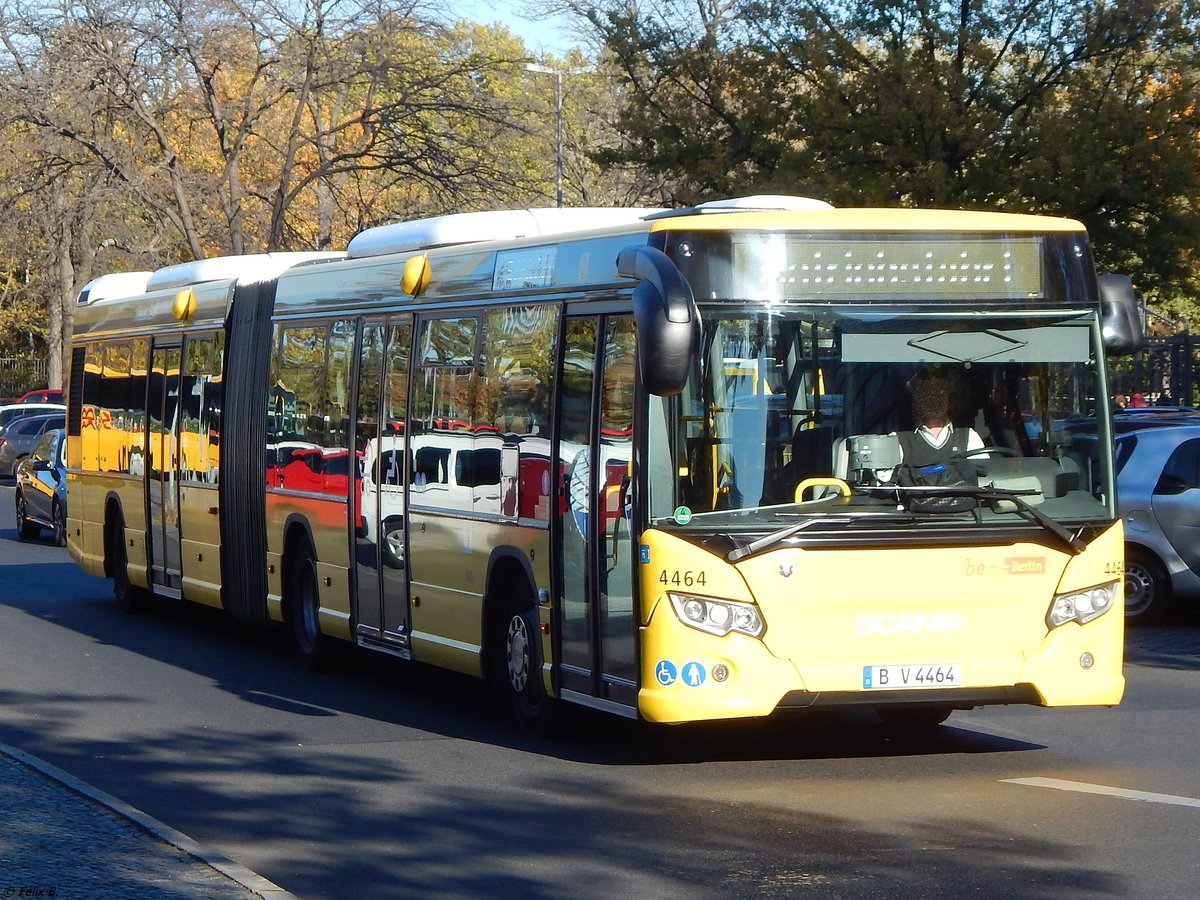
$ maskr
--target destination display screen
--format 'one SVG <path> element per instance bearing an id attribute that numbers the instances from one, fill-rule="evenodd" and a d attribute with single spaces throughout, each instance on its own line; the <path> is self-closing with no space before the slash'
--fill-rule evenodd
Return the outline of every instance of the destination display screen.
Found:
<path id="1" fill-rule="evenodd" d="M 891 304 L 915 307 L 940 306 L 1023 308 L 1097 308 L 1098 290 L 1088 238 L 1084 231 L 1001 231 L 934 229 L 898 231 L 722 229 L 710 228 L 651 233 L 651 244 L 666 253 L 685 276 L 698 302 L 794 303 L 841 306 Z"/>
<path id="2" fill-rule="evenodd" d="M 756 234 L 731 236 L 733 282 L 748 287 L 748 295 L 794 299 L 862 301 L 947 298 L 958 300 L 1010 300 L 1039 298 L 1044 294 L 1042 238 L 1034 236 L 958 237 L 943 234 L 936 237 L 858 239 Z"/>

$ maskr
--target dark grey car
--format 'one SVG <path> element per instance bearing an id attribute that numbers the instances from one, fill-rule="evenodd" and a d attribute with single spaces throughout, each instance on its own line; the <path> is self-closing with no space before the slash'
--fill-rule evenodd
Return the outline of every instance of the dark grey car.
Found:
<path id="1" fill-rule="evenodd" d="M 65 431 L 60 428 L 49 430 L 43 435 L 29 455 L 21 463 L 16 470 L 15 509 L 17 532 L 21 539 L 34 539 L 46 528 L 50 530 L 53 542 L 59 547 L 66 544 L 66 478 L 64 454 L 65 444 Z"/>
<path id="2" fill-rule="evenodd" d="M 1128 621 L 1147 622 L 1161 619 L 1172 606 L 1200 598 L 1200 425 L 1182 425 L 1173 427 L 1145 429 L 1121 435 L 1116 439 L 1118 509 L 1124 522 L 1126 550 L 1125 598 Z"/>
<path id="3" fill-rule="evenodd" d="M 60 412 L 47 415 L 27 416 L 15 419 L 0 431 L 0 476 L 13 477 L 20 461 L 29 454 L 44 432 L 52 429 L 65 427 L 65 414 Z"/>

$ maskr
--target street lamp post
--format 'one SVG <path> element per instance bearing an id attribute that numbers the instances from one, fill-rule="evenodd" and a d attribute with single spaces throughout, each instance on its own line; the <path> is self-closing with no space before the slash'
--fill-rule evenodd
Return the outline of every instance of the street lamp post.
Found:
<path id="1" fill-rule="evenodd" d="M 588 73 L 594 70 L 594 66 L 589 66 L 564 69 L 558 69 L 535 63 L 527 63 L 524 67 L 525 71 L 536 73 L 554 75 L 556 82 L 556 201 L 559 208 L 563 208 L 563 80 L 564 76 Z"/>

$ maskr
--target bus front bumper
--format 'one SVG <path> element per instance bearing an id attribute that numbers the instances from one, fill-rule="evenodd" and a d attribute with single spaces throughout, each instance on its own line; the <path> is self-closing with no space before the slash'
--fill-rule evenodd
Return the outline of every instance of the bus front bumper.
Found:
<path id="1" fill-rule="evenodd" d="M 1037 646 L 1021 649 L 993 649 L 986 653 L 962 654 L 963 659 L 906 659 L 898 654 L 885 660 L 856 657 L 828 655 L 808 660 L 783 659 L 773 655 L 763 641 L 739 634 L 718 637 L 684 626 L 663 603 L 642 632 L 642 686 L 639 691 L 640 716 L 651 722 L 674 723 L 769 716 L 779 710 L 873 707 L 901 704 L 967 709 L 981 706 L 1016 703 L 1043 706 L 1113 706 L 1121 700 L 1125 684 L 1122 672 L 1123 626 L 1120 607 L 1088 625 L 1068 624 L 1046 634 Z M 882 662 L 891 664 L 941 662 L 961 663 L 961 682 L 953 687 L 896 691 L 864 688 L 864 667 Z"/>

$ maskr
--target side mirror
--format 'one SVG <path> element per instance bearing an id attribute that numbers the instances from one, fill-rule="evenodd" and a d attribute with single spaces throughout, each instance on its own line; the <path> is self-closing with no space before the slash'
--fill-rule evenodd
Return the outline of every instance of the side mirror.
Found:
<path id="1" fill-rule="evenodd" d="M 1104 350 L 1109 355 L 1128 355 L 1141 351 L 1146 345 L 1146 338 L 1141 325 L 1137 305 L 1137 298 L 1130 279 L 1125 275 L 1107 274 L 1098 277 L 1101 306 L 1101 325 Z"/>
<path id="2" fill-rule="evenodd" d="M 644 385 L 650 393 L 661 396 L 671 396 L 679 393 L 686 383 L 693 355 L 699 343 L 701 328 L 700 315 L 689 284 L 669 258 L 659 250 L 644 246 L 624 248 L 618 255 L 617 270 L 621 276 L 639 281 L 633 295 L 633 314 L 638 337 L 637 351 L 638 367 Z"/>

